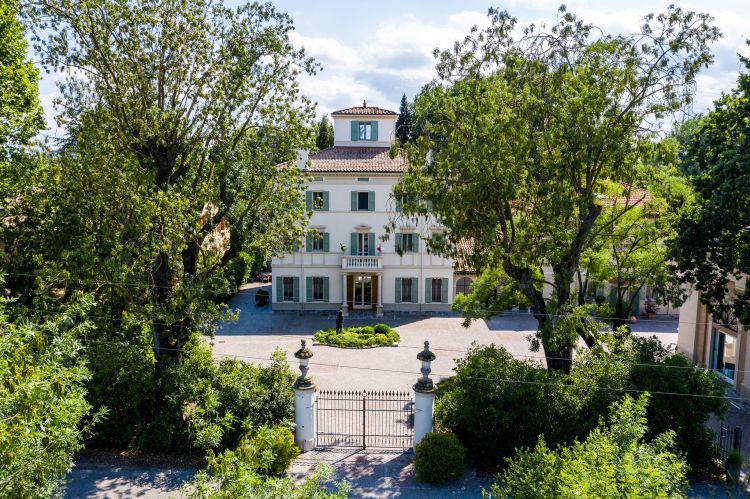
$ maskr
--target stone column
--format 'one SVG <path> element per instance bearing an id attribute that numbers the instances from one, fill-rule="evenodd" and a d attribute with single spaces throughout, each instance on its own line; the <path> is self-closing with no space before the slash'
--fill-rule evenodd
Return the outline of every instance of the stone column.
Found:
<path id="1" fill-rule="evenodd" d="M 343 296 L 341 310 L 344 317 L 348 316 L 347 290 L 347 275 L 344 273 L 342 273 L 342 298 Z"/>
<path id="2" fill-rule="evenodd" d="M 378 284 L 378 294 L 377 298 L 376 317 L 383 317 L 383 304 L 382 300 L 383 292 L 383 285 L 382 272 L 377 274 Z"/>
<path id="3" fill-rule="evenodd" d="M 310 376 L 308 376 L 308 368 L 309 360 L 314 354 L 305 346 L 306 340 L 301 341 L 301 348 L 293 355 L 299 360 L 301 373 L 294 384 L 295 444 L 300 448 L 302 453 L 313 450 L 315 444 L 315 395 L 316 387 Z"/>
<path id="4" fill-rule="evenodd" d="M 429 341 L 424 341 L 424 350 L 418 353 L 417 357 L 422 363 L 421 371 L 422 375 L 414 386 L 415 396 L 414 440 L 413 445 L 415 447 L 427 433 L 433 432 L 435 389 L 433 382 L 429 377 L 431 370 L 431 362 L 437 357 L 429 349 Z"/>

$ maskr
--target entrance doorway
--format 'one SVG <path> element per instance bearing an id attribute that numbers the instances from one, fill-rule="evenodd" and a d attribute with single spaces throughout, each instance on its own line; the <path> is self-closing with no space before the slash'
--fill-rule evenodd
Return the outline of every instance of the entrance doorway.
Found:
<path id="1" fill-rule="evenodd" d="M 354 300 L 353 304 L 355 308 L 370 308 L 372 305 L 372 276 L 362 275 L 364 276 L 354 276 Z"/>

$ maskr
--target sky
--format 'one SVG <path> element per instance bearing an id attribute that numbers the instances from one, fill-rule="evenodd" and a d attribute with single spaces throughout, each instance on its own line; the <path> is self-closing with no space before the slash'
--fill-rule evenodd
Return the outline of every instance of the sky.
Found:
<path id="1" fill-rule="evenodd" d="M 384 0 L 374 1 L 306 0 L 278 0 L 273 2 L 277 9 L 290 15 L 296 27 L 291 36 L 294 45 L 302 47 L 322 65 L 322 70 L 315 76 L 303 78 L 300 83 L 304 94 L 316 102 L 319 116 L 336 110 L 361 104 L 366 98 L 368 104 L 396 111 L 403 93 L 411 100 L 435 75 L 433 50 L 447 48 L 467 34 L 473 25 L 487 25 L 487 10 L 491 5 L 506 11 L 518 19 L 518 25 L 554 23 L 560 0 L 508 0 L 489 3 L 472 0 Z M 691 113 L 708 111 L 714 100 L 733 88 L 742 65 L 736 54 L 750 55 L 750 48 L 744 43 L 750 36 L 750 6 L 747 0 L 682 1 L 640 0 L 621 1 L 609 0 L 576 0 L 565 2 L 568 11 L 612 34 L 636 32 L 645 14 L 664 12 L 671 2 L 687 10 L 710 13 L 724 36 L 711 47 L 716 62 L 698 76 L 696 96 Z M 51 136 L 60 135 L 54 126 L 53 99 L 59 95 L 55 85 L 60 76 L 43 74 L 40 93 Z M 228 5 L 239 5 L 246 0 L 225 0 Z"/>

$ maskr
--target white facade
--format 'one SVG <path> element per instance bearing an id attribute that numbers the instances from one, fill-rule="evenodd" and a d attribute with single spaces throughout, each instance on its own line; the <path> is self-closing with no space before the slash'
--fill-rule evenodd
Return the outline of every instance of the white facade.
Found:
<path id="1" fill-rule="evenodd" d="M 386 154 L 394 133 L 396 115 L 352 115 L 340 116 L 334 113 L 334 148 L 310 156 L 307 169 L 312 177 L 306 193 L 306 201 L 312 213 L 308 229 L 317 232 L 319 236 L 308 236 L 297 251 L 272 260 L 272 304 L 274 310 L 341 310 L 347 313 L 352 309 L 371 310 L 379 316 L 385 311 L 430 311 L 449 310 L 454 297 L 453 260 L 427 253 L 426 239 L 444 231 L 441 227 L 426 226 L 423 219 L 400 220 L 392 190 L 402 174 Z M 352 121 L 371 123 L 377 121 L 377 140 L 351 141 L 355 128 Z M 371 148 L 381 147 L 361 162 L 353 160 L 363 148 Z M 385 226 L 396 218 L 396 231 L 384 242 Z M 396 251 L 397 242 L 404 251 Z M 337 148 L 347 149 L 339 154 Z"/>

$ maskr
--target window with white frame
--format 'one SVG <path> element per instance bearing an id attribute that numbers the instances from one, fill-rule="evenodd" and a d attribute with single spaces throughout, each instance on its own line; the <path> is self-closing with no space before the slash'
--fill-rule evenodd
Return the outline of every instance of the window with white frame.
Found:
<path id="1" fill-rule="evenodd" d="M 321 231 L 317 231 L 312 234 L 312 251 L 325 251 L 324 244 L 324 233 Z"/>
<path id="2" fill-rule="evenodd" d="M 312 299 L 317 301 L 324 300 L 324 277 L 312 277 Z"/>
<path id="3" fill-rule="evenodd" d="M 312 210 L 323 210 L 325 205 L 324 196 L 324 192 L 320 191 L 312 191 Z"/>
<path id="4" fill-rule="evenodd" d="M 365 191 L 361 191 L 357 193 L 357 207 L 359 211 L 365 211 L 369 210 L 369 192 Z"/>
<path id="5" fill-rule="evenodd" d="M 417 252 L 417 234 L 413 233 L 403 233 L 401 236 L 401 248 L 403 252 Z"/>
<path id="6" fill-rule="evenodd" d="M 359 122 L 359 140 L 371 140 L 372 126 L 371 122 Z"/>
<path id="7" fill-rule="evenodd" d="M 401 278 L 401 302 L 412 302 L 412 278 Z"/>
<path id="8" fill-rule="evenodd" d="M 713 329 L 711 355 L 711 363 L 710 367 L 725 378 L 731 381 L 735 381 L 735 372 L 736 368 L 738 343 L 737 338 L 730 334 L 724 332 L 717 329 Z"/>
<path id="9" fill-rule="evenodd" d="M 282 281 L 283 293 L 283 301 L 294 301 L 294 277 L 283 277 Z"/>
<path id="10" fill-rule="evenodd" d="M 431 279 L 431 300 L 433 303 L 436 302 L 438 303 L 442 301 L 442 279 Z"/>
<path id="11" fill-rule="evenodd" d="M 468 295 L 471 291 L 472 279 L 468 277 L 462 277 L 457 280 L 456 287 L 456 294 L 463 294 Z"/>
<path id="12" fill-rule="evenodd" d="M 370 234 L 365 232 L 361 232 L 357 234 L 357 254 L 360 256 L 365 256 L 369 255 Z"/>

